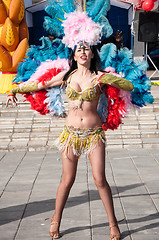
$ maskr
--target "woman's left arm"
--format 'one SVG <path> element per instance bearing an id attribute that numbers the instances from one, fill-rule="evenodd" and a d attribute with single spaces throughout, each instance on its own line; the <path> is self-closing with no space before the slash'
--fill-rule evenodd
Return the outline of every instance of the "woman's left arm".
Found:
<path id="1" fill-rule="evenodd" d="M 132 91 L 134 88 L 132 83 L 126 79 L 125 79 L 121 77 L 117 77 L 117 76 L 106 73 L 104 74 L 102 74 L 101 77 L 99 77 L 98 81 L 103 84 L 108 84 L 117 88 L 124 89 L 122 90 L 128 91 Z"/>

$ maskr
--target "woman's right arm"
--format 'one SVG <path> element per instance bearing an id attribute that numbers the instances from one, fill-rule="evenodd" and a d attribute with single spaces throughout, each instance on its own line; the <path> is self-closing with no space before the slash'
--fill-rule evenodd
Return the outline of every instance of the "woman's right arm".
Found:
<path id="1" fill-rule="evenodd" d="M 45 89 L 61 85 L 63 83 L 63 79 L 65 75 L 67 72 L 68 71 L 63 71 L 61 72 L 54 77 L 49 81 L 46 81 L 45 84 L 44 84 L 40 82 L 38 85 L 39 90 L 44 89 Z"/>
<path id="2" fill-rule="evenodd" d="M 32 83 L 26 83 L 28 82 L 21 84 L 23 85 L 18 85 L 12 89 L 11 90 L 7 98 L 6 105 L 7 108 L 9 102 L 11 101 L 15 106 L 16 104 L 17 99 L 16 97 L 16 93 L 25 93 L 37 91 L 44 89 L 45 89 L 61 85 L 63 82 L 63 78 L 67 71 L 62 71 L 54 77 L 49 81 L 46 81 L 44 84 L 40 82 L 41 83 L 30 82 Z"/>

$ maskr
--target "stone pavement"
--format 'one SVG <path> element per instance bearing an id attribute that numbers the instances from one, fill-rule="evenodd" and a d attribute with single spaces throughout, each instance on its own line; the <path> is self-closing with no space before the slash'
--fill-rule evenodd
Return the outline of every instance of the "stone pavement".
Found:
<path id="1" fill-rule="evenodd" d="M 58 152 L 54 151 L 18 152 L 0 152 L 0 192 L 1 196 L 0 201 L 0 240 L 47 240 L 51 239 L 48 234 L 50 222 L 43 219 L 53 216 L 53 211 L 55 207 L 55 199 L 57 187 L 61 178 L 61 163 Z M 159 149 L 136 149 L 132 150 L 122 149 L 112 150 L 107 150 L 106 163 L 106 175 L 112 189 L 117 218 L 119 220 L 126 218 L 119 224 L 122 234 L 122 239 L 127 240 L 159 240 L 159 191 L 158 187 L 159 177 Z M 83 155 L 79 161 L 77 177 L 64 211 L 61 227 L 61 240 L 109 240 L 109 229 L 106 214 L 93 181 L 91 172 L 90 163 L 86 157 Z"/>

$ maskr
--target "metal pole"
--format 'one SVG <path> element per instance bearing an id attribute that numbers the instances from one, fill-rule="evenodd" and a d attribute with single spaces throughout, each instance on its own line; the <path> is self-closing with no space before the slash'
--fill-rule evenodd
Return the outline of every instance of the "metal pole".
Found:
<path id="1" fill-rule="evenodd" d="M 83 11 L 86 11 L 86 0 L 84 0 L 83 7 Z"/>
<path id="2" fill-rule="evenodd" d="M 158 72 L 159 74 L 159 70 L 152 60 L 150 56 L 148 54 L 148 43 L 146 42 L 144 42 L 144 44 L 145 52 L 144 59 L 147 63 L 148 59 L 149 59 L 153 66 L 154 66 L 155 70 L 151 75 L 149 78 L 150 79 Z"/>

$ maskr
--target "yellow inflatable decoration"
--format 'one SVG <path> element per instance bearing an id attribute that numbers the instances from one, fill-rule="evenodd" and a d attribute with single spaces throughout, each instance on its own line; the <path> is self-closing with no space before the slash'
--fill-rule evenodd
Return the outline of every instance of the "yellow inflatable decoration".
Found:
<path id="1" fill-rule="evenodd" d="M 20 61 L 25 57 L 26 50 L 28 46 L 28 41 L 29 37 L 27 25 L 25 19 L 24 20 L 25 8 L 24 1 L 22 0 L 0 0 L 0 72 L 2 72 L 0 75 L 0 93 L 8 93 L 11 89 L 13 87 L 12 82 L 13 79 L 16 74 L 17 70 L 17 66 Z"/>

